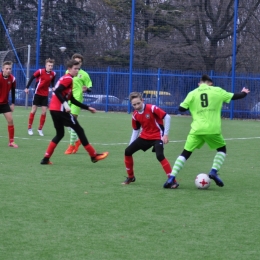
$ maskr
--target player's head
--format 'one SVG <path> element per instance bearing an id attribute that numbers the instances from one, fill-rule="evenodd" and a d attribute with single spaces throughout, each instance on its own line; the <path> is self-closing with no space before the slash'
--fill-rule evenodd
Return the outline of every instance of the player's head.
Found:
<path id="1" fill-rule="evenodd" d="M 134 109 L 140 111 L 143 109 L 143 99 L 141 93 L 137 92 L 132 92 L 131 94 L 130 92 L 129 99 Z"/>
<path id="2" fill-rule="evenodd" d="M 208 75 L 204 75 L 201 77 L 200 84 L 204 83 L 210 86 L 213 84 L 212 80 L 211 79 Z"/>
<path id="3" fill-rule="evenodd" d="M 75 53 L 72 57 L 72 59 L 77 61 L 80 62 L 80 67 L 82 65 L 83 61 L 84 60 L 82 55 L 78 53 Z"/>
<path id="4" fill-rule="evenodd" d="M 54 64 L 55 60 L 50 58 L 49 58 L 45 60 L 45 67 L 47 72 L 48 72 L 52 71 Z"/>
<path id="5" fill-rule="evenodd" d="M 71 76 L 75 76 L 77 75 L 80 68 L 80 63 L 78 61 L 74 60 L 69 60 L 66 65 L 66 66 L 68 70 L 69 74 L 71 74 Z"/>
<path id="6" fill-rule="evenodd" d="M 14 64 L 10 61 L 6 61 L 4 62 L 3 63 L 2 68 L 3 76 L 6 77 L 7 77 L 11 74 L 12 70 L 12 64 Z"/>
<path id="7" fill-rule="evenodd" d="M 208 81 L 208 85 L 211 86 L 213 86 L 213 80 L 210 78 Z"/>

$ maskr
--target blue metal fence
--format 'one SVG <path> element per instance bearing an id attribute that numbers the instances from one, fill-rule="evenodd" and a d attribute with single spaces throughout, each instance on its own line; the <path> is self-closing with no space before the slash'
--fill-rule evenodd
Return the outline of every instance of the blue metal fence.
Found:
<path id="1" fill-rule="evenodd" d="M 172 97 L 172 101 L 170 106 L 160 104 L 161 107 L 170 114 L 178 114 L 178 107 L 185 97 L 187 93 L 197 87 L 201 75 L 205 73 L 199 72 L 169 71 L 159 70 L 132 70 L 132 91 L 142 92 L 145 90 L 166 91 L 171 93 Z M 99 69 L 95 68 L 84 68 L 89 74 L 93 82 L 93 88 L 90 96 L 95 97 L 100 97 L 104 95 L 105 98 L 99 99 L 98 103 L 91 103 L 91 106 L 107 111 L 112 111 L 131 112 L 131 108 L 127 99 L 129 92 L 129 69 L 108 68 Z M 236 84 L 234 88 L 234 92 L 240 92 L 242 88 L 246 86 L 250 89 L 251 93 L 244 99 L 236 101 L 232 104 L 224 104 L 221 116 L 229 118 L 242 118 L 255 119 L 260 118 L 260 75 L 240 75 L 236 74 Z M 212 77 L 215 86 L 220 86 L 228 91 L 232 92 L 232 75 L 223 73 L 216 73 L 211 71 L 207 73 Z M 13 73 L 17 80 L 17 89 L 22 90 L 25 88 L 25 79 L 22 71 L 18 65 L 14 64 L 13 69 Z M 64 74 L 65 70 L 64 66 L 55 66 L 54 70 L 57 74 L 57 80 Z M 25 105 L 25 94 L 19 90 L 17 95 L 19 101 L 19 105 Z M 37 69 L 34 67 L 30 67 L 30 76 Z M 33 93 L 32 91 L 29 96 L 29 103 Z"/>

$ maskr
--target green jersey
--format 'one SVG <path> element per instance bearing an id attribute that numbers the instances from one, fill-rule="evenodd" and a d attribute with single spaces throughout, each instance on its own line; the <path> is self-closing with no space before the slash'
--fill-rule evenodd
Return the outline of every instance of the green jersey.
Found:
<path id="1" fill-rule="evenodd" d="M 75 99 L 82 103 L 83 101 L 83 92 L 82 87 L 84 86 L 88 88 L 91 88 L 92 86 L 92 82 L 88 73 L 81 69 L 80 69 L 78 73 L 78 75 L 73 78 L 73 85 L 72 92 Z"/>
<path id="2" fill-rule="evenodd" d="M 189 110 L 192 116 L 193 120 L 191 126 L 190 134 L 198 135 L 221 134 L 221 111 L 223 102 L 229 103 L 233 97 L 233 93 L 228 92 L 223 89 L 219 87 L 208 86 L 207 84 L 201 84 L 198 88 L 188 93 L 185 99 L 180 105 L 182 107 Z"/>

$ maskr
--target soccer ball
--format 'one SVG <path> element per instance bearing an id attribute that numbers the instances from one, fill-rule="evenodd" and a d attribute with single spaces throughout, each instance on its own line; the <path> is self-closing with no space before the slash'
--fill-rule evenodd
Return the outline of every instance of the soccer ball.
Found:
<path id="1" fill-rule="evenodd" d="M 208 175 L 209 174 L 201 173 L 197 175 L 195 180 L 195 184 L 198 189 L 205 189 L 209 188 L 210 184 L 210 180 L 211 181 Z"/>

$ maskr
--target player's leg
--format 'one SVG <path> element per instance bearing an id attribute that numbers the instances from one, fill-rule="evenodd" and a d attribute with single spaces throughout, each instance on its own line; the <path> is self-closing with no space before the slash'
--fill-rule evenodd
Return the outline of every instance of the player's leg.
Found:
<path id="1" fill-rule="evenodd" d="M 69 133 L 70 137 L 70 142 L 68 147 L 66 151 L 65 150 L 65 154 L 71 154 L 76 153 L 81 143 L 74 129 L 71 128 Z M 72 104 L 70 106 L 71 110 L 71 114 L 76 118 L 77 118 L 80 111 L 80 108 Z"/>
<path id="2" fill-rule="evenodd" d="M 32 127 L 36 111 L 37 111 L 37 107 L 36 105 L 32 105 L 32 107 L 31 111 L 29 115 L 28 124 L 28 133 L 29 135 L 33 135 L 33 132 Z"/>
<path id="3" fill-rule="evenodd" d="M 215 149 L 218 151 L 217 152 L 213 160 L 213 164 L 211 170 L 209 174 L 209 177 L 215 181 L 216 185 L 220 186 L 218 187 L 223 187 L 224 185 L 223 181 L 220 178 L 217 173 L 219 171 L 225 160 L 226 154 L 226 144 L 224 139 L 222 135 L 208 135 L 206 141 L 208 145 L 209 145 L 211 149 Z"/>
<path id="4" fill-rule="evenodd" d="M 154 148 L 156 155 L 157 160 L 159 161 L 167 176 L 169 176 L 171 172 L 171 167 L 169 161 L 165 158 L 164 154 L 164 150 L 163 141 L 161 140 L 157 140 L 156 142 L 155 140 Z"/>
<path id="5" fill-rule="evenodd" d="M 164 153 L 164 148 L 162 140 L 157 140 L 159 141 L 155 141 L 154 148 L 154 152 L 155 150 L 157 160 L 159 161 L 161 165 L 164 170 L 164 171 L 168 178 L 169 178 L 172 170 L 171 166 L 168 160 L 165 158 Z M 173 185 L 172 183 L 171 188 L 177 188 L 179 185 L 176 180 L 175 178 L 173 181 Z"/>
<path id="6" fill-rule="evenodd" d="M 186 141 L 183 152 L 179 155 L 174 164 L 169 178 L 168 179 L 165 183 L 164 186 L 164 188 L 174 188 L 174 184 L 176 176 L 181 170 L 183 168 L 186 161 L 191 155 L 193 151 L 197 148 L 201 148 L 205 142 L 200 136 L 195 135 L 191 135 L 189 134 Z"/>
<path id="7" fill-rule="evenodd" d="M 81 145 L 81 142 L 74 130 L 72 130 L 74 131 L 70 133 L 70 144 L 73 144 L 74 146 L 73 154 L 77 153 L 78 150 L 80 145 Z M 80 112 L 80 108 L 72 104 L 71 107 L 71 112 L 77 119 Z"/>
<path id="8" fill-rule="evenodd" d="M 75 131 L 79 138 L 84 148 L 88 153 L 91 158 L 91 160 L 94 164 L 95 163 L 106 158 L 107 157 L 109 153 L 108 152 L 98 153 L 96 151 L 92 145 L 89 142 L 85 134 L 84 130 L 80 125 L 77 120 L 73 115 L 69 114 L 70 119 L 67 120 L 67 125 L 65 126 L 68 126 Z"/>
<path id="9" fill-rule="evenodd" d="M 64 124 L 63 120 L 62 115 L 63 112 L 55 111 L 51 111 L 51 114 L 55 129 L 56 129 L 56 135 L 49 144 L 49 145 L 45 153 L 45 155 L 41 162 L 41 164 L 53 164 L 50 162 L 50 158 L 54 152 L 55 149 L 58 144 L 64 136 L 65 133 L 64 128 Z"/>
<path id="10" fill-rule="evenodd" d="M 47 107 L 48 106 L 44 104 L 44 106 L 43 104 L 41 108 L 42 112 L 40 118 L 39 126 L 38 128 L 38 132 L 40 136 L 44 136 L 42 129 L 43 129 L 44 124 L 46 120 Z M 44 100 L 42 101 L 45 101 L 44 103 L 45 103 L 47 102 L 45 100 L 46 98 L 48 103 L 48 97 L 43 97 Z"/>
<path id="11" fill-rule="evenodd" d="M 122 184 L 130 184 L 131 182 L 135 182 L 134 167 L 133 169 L 134 165 L 133 157 L 132 155 L 139 150 L 143 149 L 142 148 L 142 139 L 140 138 L 138 138 L 134 141 L 125 149 L 124 160 L 125 165 L 127 174 L 128 175 L 126 179 Z"/>
<path id="12" fill-rule="evenodd" d="M 8 125 L 9 142 L 9 147 L 18 148 L 18 146 L 14 141 L 14 130 L 15 132 L 14 128 L 13 119 L 11 109 L 9 112 L 5 112 L 4 115 L 7 121 Z M 10 109 L 9 105 L 7 105 L 9 108 Z"/>

